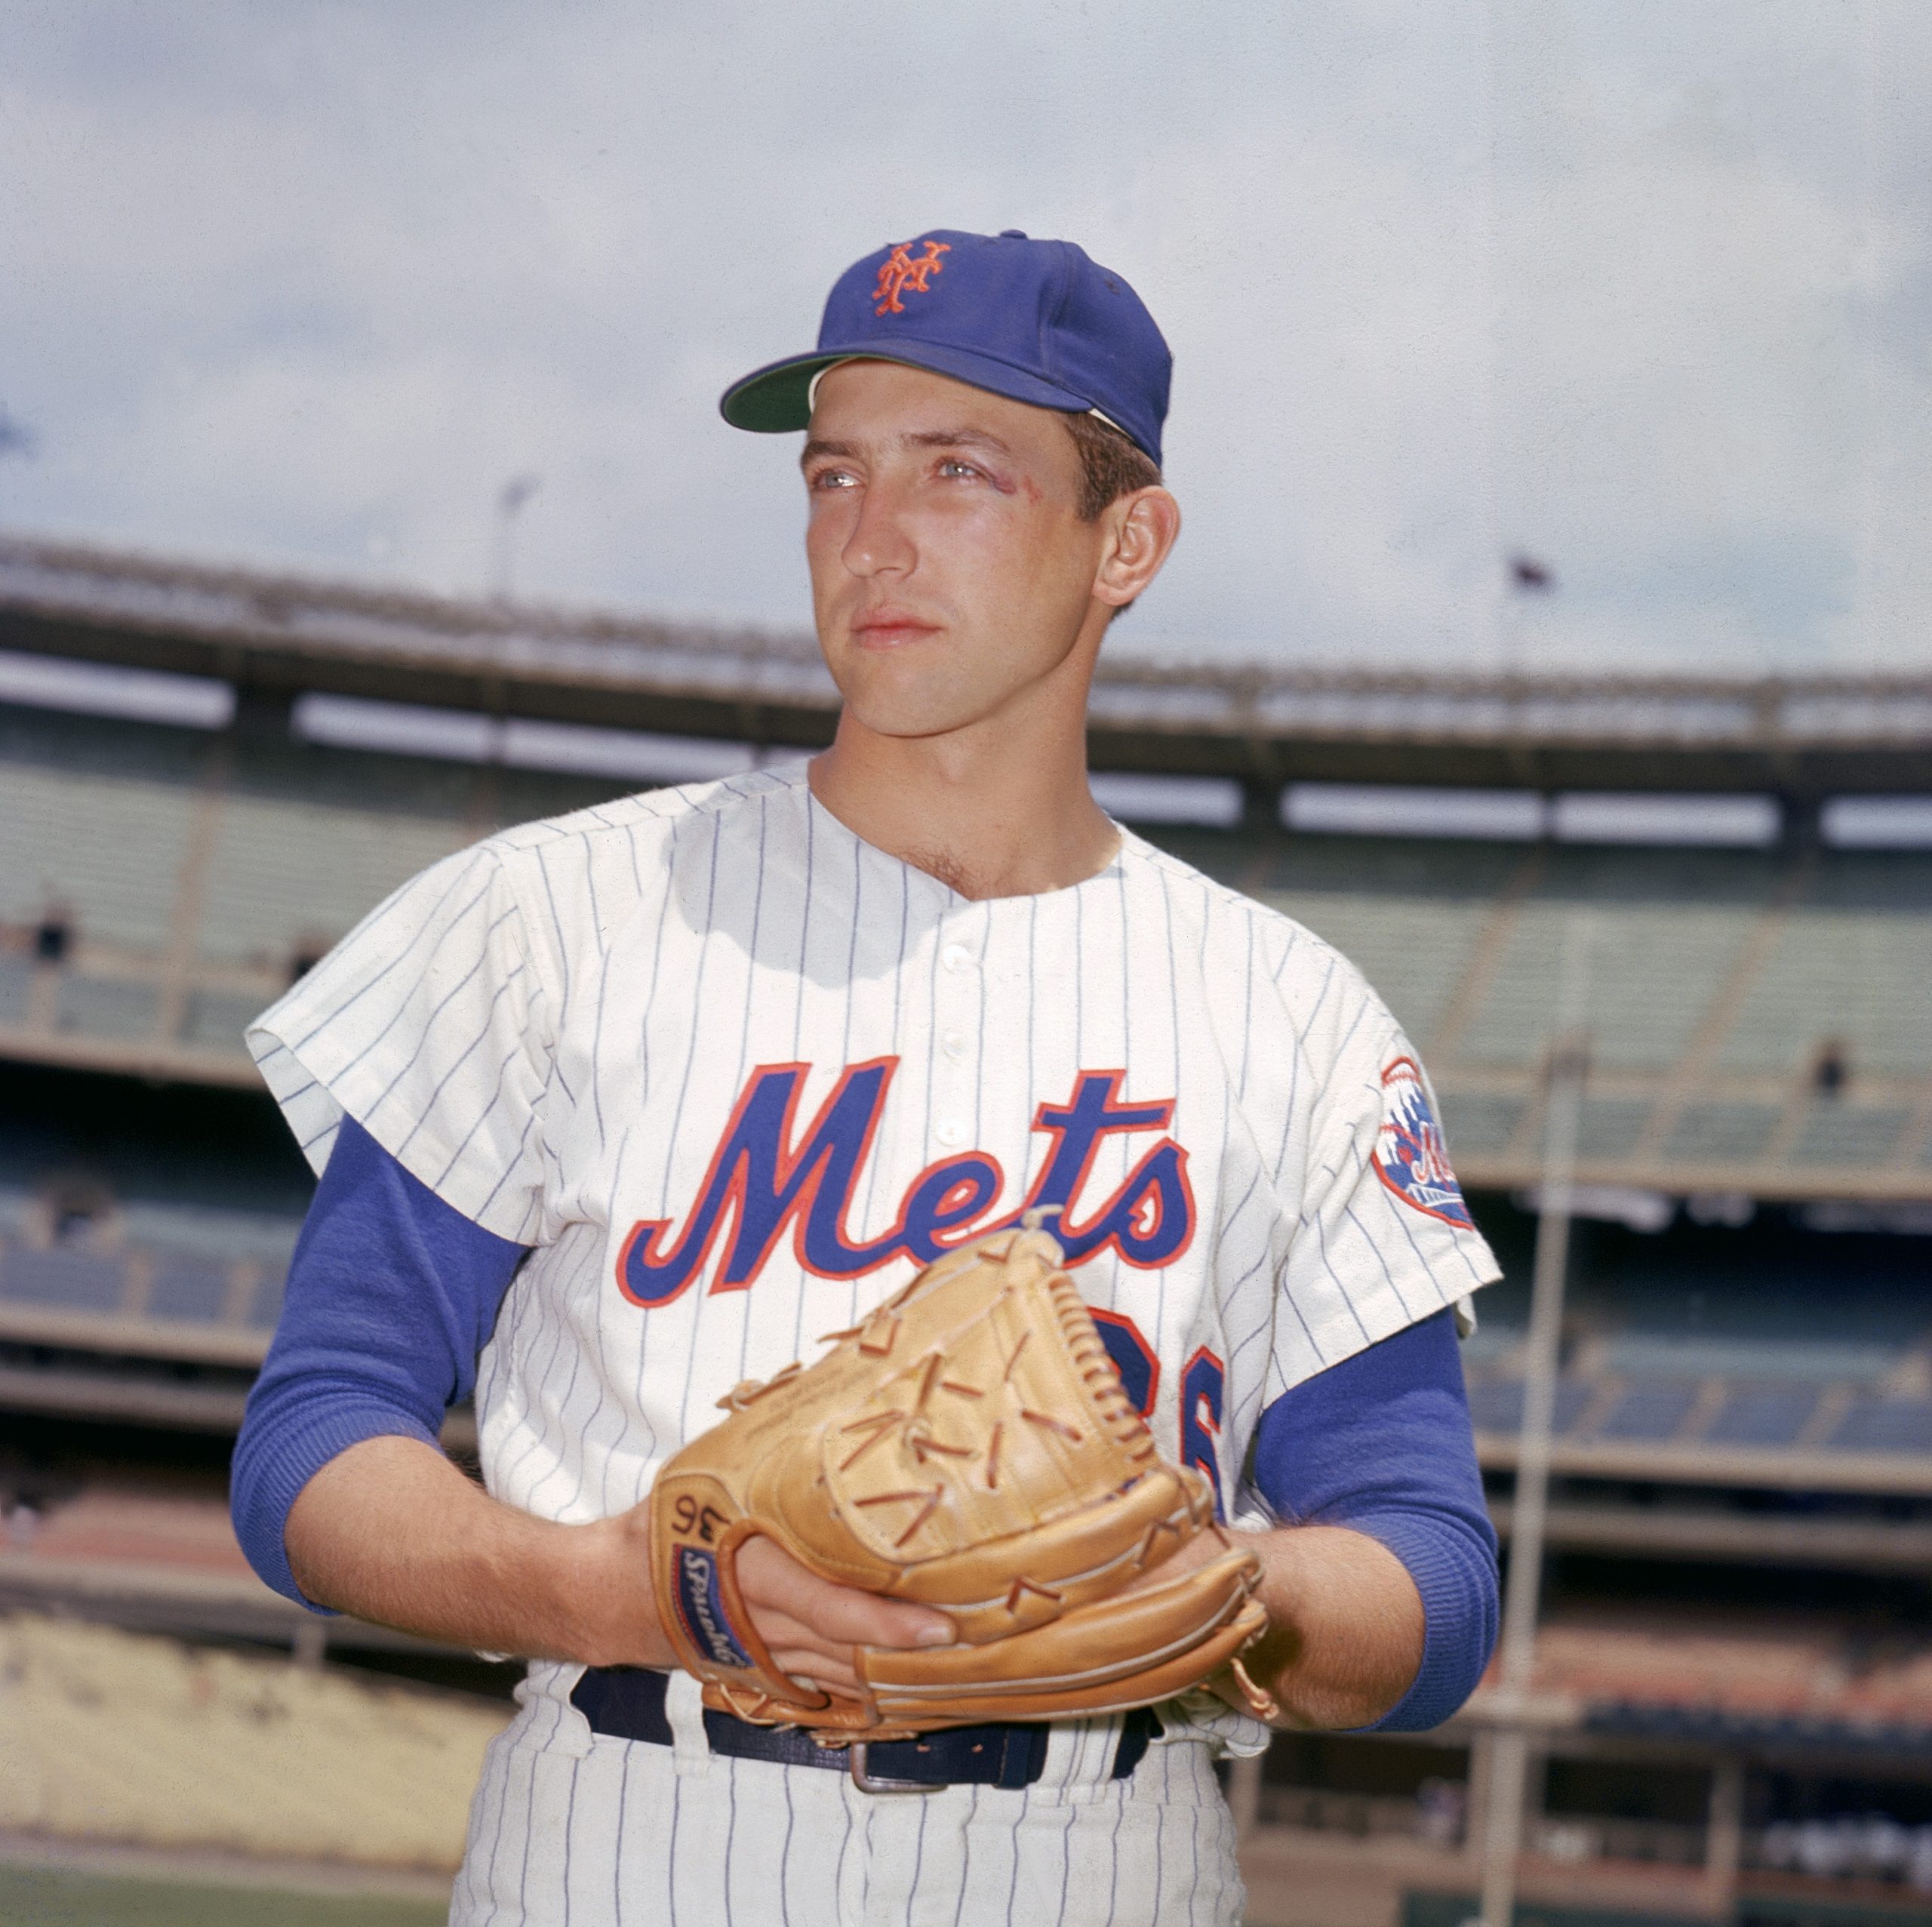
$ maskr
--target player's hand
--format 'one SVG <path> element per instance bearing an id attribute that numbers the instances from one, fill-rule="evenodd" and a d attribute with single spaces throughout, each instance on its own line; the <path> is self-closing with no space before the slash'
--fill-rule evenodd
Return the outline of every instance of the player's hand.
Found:
<path id="1" fill-rule="evenodd" d="M 744 1541 L 736 1553 L 737 1582 L 755 1624 L 783 1672 L 835 1691 L 855 1692 L 854 1648 L 860 1645 L 907 1648 L 951 1644 L 955 1632 L 948 1615 L 934 1609 L 888 1599 L 823 1580 L 768 1538 L 758 1535 Z"/>

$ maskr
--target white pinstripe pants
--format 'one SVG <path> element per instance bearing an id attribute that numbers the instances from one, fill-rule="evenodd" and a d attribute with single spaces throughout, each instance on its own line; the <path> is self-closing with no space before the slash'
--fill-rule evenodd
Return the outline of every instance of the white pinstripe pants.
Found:
<path id="1" fill-rule="evenodd" d="M 968 1786 L 907 1795 L 864 1795 L 842 1773 L 713 1756 L 693 1740 L 694 1695 L 675 1694 L 676 1749 L 561 1729 L 546 1706 L 528 1709 L 491 1746 L 472 1809 L 468 1853 L 452 1899 L 451 1927 L 1239 1927 L 1244 1904 L 1231 1818 L 1202 1742 L 1155 1743 L 1130 1781 L 1109 1780 L 1119 1721 L 1063 1722 L 1054 1731 L 1041 1780 L 1020 1792 Z"/>

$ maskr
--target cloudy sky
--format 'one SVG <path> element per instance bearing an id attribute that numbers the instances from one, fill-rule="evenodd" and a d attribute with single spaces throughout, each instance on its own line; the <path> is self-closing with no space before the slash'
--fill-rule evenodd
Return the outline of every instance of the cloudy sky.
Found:
<path id="1" fill-rule="evenodd" d="M 11 0 L 0 21 L 0 405 L 32 439 L 0 460 L 0 526 L 118 546 L 467 592 L 490 583 L 493 503 L 510 477 L 540 476 L 518 532 L 518 589 L 552 601 L 801 623 L 806 608 L 792 443 L 725 429 L 715 395 L 746 367 L 811 344 L 829 281 L 857 255 L 933 225 L 1073 237 L 1141 290 L 1177 356 L 1168 469 L 1187 516 L 1180 549 L 1118 646 L 1287 660 L 1753 670 L 1931 662 L 1932 7 L 1921 0 L 1317 0 L 1183 8 L 1174 0 L 956 0 L 941 8 L 848 0 L 620 0 L 195 1 Z M 1552 573 L 1541 593 L 1506 586 L 1518 554 Z"/>

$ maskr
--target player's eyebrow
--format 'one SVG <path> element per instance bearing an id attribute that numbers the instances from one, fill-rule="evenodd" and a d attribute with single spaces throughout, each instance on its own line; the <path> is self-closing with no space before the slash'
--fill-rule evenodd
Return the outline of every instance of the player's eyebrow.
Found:
<path id="1" fill-rule="evenodd" d="M 801 466 L 821 457 L 851 459 L 857 457 L 859 451 L 854 445 L 843 442 L 819 438 L 808 439 L 801 451 L 800 461 Z"/>
<path id="2" fill-rule="evenodd" d="M 1011 448 L 998 437 L 984 430 L 962 427 L 959 429 L 918 432 L 903 437 L 906 445 L 921 448 L 982 447 L 1004 454 L 1011 454 Z"/>

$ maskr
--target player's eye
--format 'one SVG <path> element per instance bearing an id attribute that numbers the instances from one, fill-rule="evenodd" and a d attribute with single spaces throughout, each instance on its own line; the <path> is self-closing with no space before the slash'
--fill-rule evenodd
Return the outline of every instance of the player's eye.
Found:
<path id="1" fill-rule="evenodd" d="M 948 479 L 972 478 L 981 476 L 983 472 L 974 465 L 958 458 L 943 457 L 939 465 L 939 473 Z"/>
<path id="2" fill-rule="evenodd" d="M 856 485 L 856 479 L 849 471 L 835 468 L 826 468 L 813 472 L 808 478 L 808 490 L 812 492 L 830 492 Z"/>

